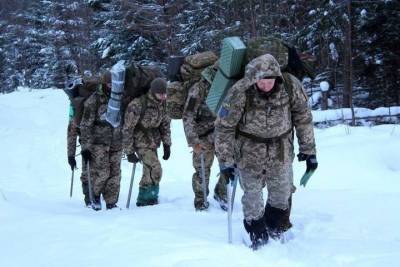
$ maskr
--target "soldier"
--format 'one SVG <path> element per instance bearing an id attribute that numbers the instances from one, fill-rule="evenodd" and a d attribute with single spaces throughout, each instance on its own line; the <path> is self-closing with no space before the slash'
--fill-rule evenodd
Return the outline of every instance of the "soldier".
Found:
<path id="1" fill-rule="evenodd" d="M 94 200 L 93 210 L 101 210 L 101 203 L 100 196 L 102 195 L 106 203 L 106 209 L 116 209 L 120 190 L 120 185 L 121 173 L 120 166 L 122 154 L 122 136 L 121 127 L 114 128 L 101 117 L 106 113 L 108 101 L 110 97 L 111 87 L 111 73 L 107 71 L 102 75 L 102 81 L 97 90 L 85 101 L 82 119 L 80 124 L 82 145 L 82 150 L 81 154 L 84 161 L 90 164 L 90 177 L 92 181 Z"/>
<path id="2" fill-rule="evenodd" d="M 208 208 L 209 204 L 204 198 L 202 185 L 201 172 L 201 156 L 203 153 L 206 185 L 206 196 L 209 192 L 209 185 L 210 169 L 214 160 L 215 149 L 214 144 L 214 124 L 216 117 L 207 106 L 205 101 L 211 85 L 206 79 L 201 78 L 201 80 L 193 85 L 189 90 L 188 96 L 182 118 L 186 137 L 189 146 L 193 148 L 193 156 L 192 160 L 195 171 L 192 177 L 192 185 L 195 196 L 194 201 L 195 210 L 203 210 Z M 227 180 L 224 175 L 221 175 L 214 189 L 214 198 L 219 202 L 222 209 L 227 211 L 226 182 Z"/>
<path id="3" fill-rule="evenodd" d="M 79 129 L 74 120 L 74 109 L 72 105 L 70 105 L 70 114 L 68 126 L 67 131 L 67 147 L 68 163 L 73 171 L 77 166 L 75 157 L 76 151 L 76 145 L 79 134 L 80 136 Z M 85 206 L 89 207 L 90 203 L 88 184 L 86 173 L 86 166 L 83 159 L 82 161 L 81 180 L 84 197 Z"/>
<path id="4" fill-rule="evenodd" d="M 141 161 L 143 165 L 143 173 L 142 178 L 139 184 L 139 193 L 137 199 L 136 206 L 143 206 L 158 204 L 159 185 L 162 175 L 162 170 L 160 162 L 157 155 L 157 149 L 163 142 L 163 159 L 168 160 L 170 156 L 171 137 L 170 124 L 171 119 L 167 116 L 165 103 L 166 97 L 166 81 L 161 78 L 155 78 L 151 83 L 149 92 L 141 97 L 133 99 L 129 104 L 126 110 L 123 129 L 123 146 L 129 162 L 135 163 Z"/>
<path id="5" fill-rule="evenodd" d="M 292 75 L 288 73 L 282 75 L 277 61 L 273 56 L 266 54 L 253 59 L 246 67 L 244 78 L 238 81 L 230 90 L 219 112 L 216 122 L 216 151 L 220 164 L 221 172 L 226 174 L 233 180 L 235 167 L 240 174 L 240 183 L 244 192 L 242 199 L 244 218 L 244 226 L 250 237 L 254 250 L 268 241 L 268 236 L 277 240 L 286 229 L 285 225 L 285 217 L 288 213 L 293 176 L 292 165 L 294 156 L 293 139 L 293 128 L 295 128 L 299 146 L 299 160 L 306 160 L 308 167 L 315 169 L 317 166 L 315 145 L 311 112 L 307 104 L 307 97 L 300 82 Z M 265 208 L 262 191 L 266 184 L 268 191 L 268 197 Z"/>

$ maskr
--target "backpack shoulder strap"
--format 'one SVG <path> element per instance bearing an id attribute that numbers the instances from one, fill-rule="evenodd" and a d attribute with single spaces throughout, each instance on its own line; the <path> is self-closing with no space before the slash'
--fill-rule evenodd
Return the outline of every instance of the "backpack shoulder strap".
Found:
<path id="1" fill-rule="evenodd" d="M 289 96 L 289 100 L 291 104 L 292 103 L 293 97 L 293 89 L 290 80 L 289 74 L 288 73 L 284 73 L 282 74 L 283 82 L 283 86 L 285 90 Z"/>
<path id="2" fill-rule="evenodd" d="M 141 123 L 141 122 L 144 116 L 146 110 L 147 102 L 147 94 L 143 94 L 145 95 L 140 96 L 141 107 L 141 111 L 138 123 L 142 124 Z"/>

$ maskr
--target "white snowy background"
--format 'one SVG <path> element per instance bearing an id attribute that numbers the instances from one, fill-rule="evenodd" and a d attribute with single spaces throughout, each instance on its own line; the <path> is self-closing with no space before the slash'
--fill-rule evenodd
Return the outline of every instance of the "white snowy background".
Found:
<path id="1" fill-rule="evenodd" d="M 207 212 L 196 212 L 193 207 L 191 154 L 185 140 L 181 121 L 172 121 L 172 155 L 169 161 L 162 161 L 164 172 L 160 189 L 160 204 L 156 206 L 137 208 L 135 204 L 141 170 L 140 164 L 134 183 L 131 209 L 125 209 L 131 170 L 131 166 L 125 159 L 122 163 L 122 183 L 119 204 L 121 210 L 101 211 L 97 212 L 84 207 L 79 178 L 79 171 L 75 172 L 74 197 L 68 198 L 71 172 L 66 159 L 66 129 L 68 117 L 68 98 L 61 90 L 35 90 L 22 89 L 11 94 L 0 95 L 0 267 L 83 266 L 87 267 L 114 266 L 208 266 L 399 266 L 400 246 L 400 125 L 386 125 L 371 127 L 349 127 L 341 125 L 321 130 L 315 129 L 318 153 L 319 167 L 305 189 L 299 187 L 294 195 L 292 219 L 294 239 L 285 244 L 271 242 L 265 247 L 255 252 L 245 246 L 242 241 L 243 231 L 240 198 L 242 193 L 239 189 L 234 208 L 233 244 L 227 244 L 227 216 L 210 196 L 211 206 Z M 305 169 L 305 163 L 294 162 L 294 174 L 296 186 Z M 211 190 L 215 184 L 218 170 L 215 163 L 212 170 Z M 322 116 L 315 112 L 315 118 Z"/>

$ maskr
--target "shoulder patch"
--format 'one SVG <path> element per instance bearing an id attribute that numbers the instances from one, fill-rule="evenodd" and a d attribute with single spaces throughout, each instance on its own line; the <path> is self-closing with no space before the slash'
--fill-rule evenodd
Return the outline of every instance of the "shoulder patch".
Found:
<path id="1" fill-rule="evenodd" d="M 219 111 L 218 115 L 220 118 L 224 118 L 228 116 L 229 114 L 229 110 L 223 106 L 222 106 Z"/>

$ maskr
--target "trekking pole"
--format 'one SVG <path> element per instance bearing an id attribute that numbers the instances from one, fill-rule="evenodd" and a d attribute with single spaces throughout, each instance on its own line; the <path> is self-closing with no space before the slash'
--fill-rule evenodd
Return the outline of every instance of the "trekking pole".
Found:
<path id="1" fill-rule="evenodd" d="M 90 172 L 90 164 L 89 162 L 91 161 L 87 161 L 86 165 L 87 171 L 88 180 L 89 194 L 89 199 L 92 207 L 94 207 L 94 199 L 93 195 L 92 184 Z"/>
<path id="2" fill-rule="evenodd" d="M 74 169 L 72 169 L 71 181 L 70 190 L 70 198 L 72 198 L 73 191 L 73 187 L 74 175 Z"/>
<path id="3" fill-rule="evenodd" d="M 228 241 L 231 245 L 232 241 L 232 214 L 234 201 L 236 188 L 238 177 L 237 179 L 237 175 L 235 175 L 235 177 L 233 181 L 230 181 L 227 187 L 228 205 Z"/>
<path id="4" fill-rule="evenodd" d="M 206 184 L 205 171 L 204 154 L 205 153 L 201 152 L 201 172 L 202 186 L 203 192 L 204 206 L 207 207 L 207 189 Z"/>
<path id="5" fill-rule="evenodd" d="M 126 207 L 128 210 L 130 206 L 130 201 L 131 197 L 132 189 L 135 173 L 136 167 L 136 163 L 133 163 L 133 165 L 131 177 L 129 190 L 127 202 Z"/>

